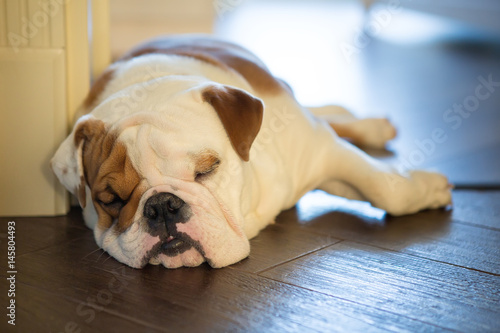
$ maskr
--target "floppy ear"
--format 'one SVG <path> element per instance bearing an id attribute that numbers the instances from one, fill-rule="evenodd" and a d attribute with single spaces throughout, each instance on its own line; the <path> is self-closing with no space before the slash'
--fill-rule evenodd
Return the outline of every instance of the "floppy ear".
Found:
<path id="1" fill-rule="evenodd" d="M 104 125 L 102 121 L 96 119 L 90 115 L 79 118 L 76 124 L 73 131 L 60 146 L 56 152 L 50 163 L 53 170 L 60 182 L 64 185 L 66 189 L 78 198 L 81 207 L 85 209 L 86 203 L 86 184 L 83 160 L 84 156 L 84 147 L 86 142 L 92 138 L 97 132 L 104 129 Z"/>
<path id="2" fill-rule="evenodd" d="M 217 85 L 213 85 L 203 90 L 202 95 L 203 100 L 211 104 L 217 113 L 228 135 L 233 147 L 240 157 L 245 161 L 249 161 L 250 148 L 260 129 L 263 117 L 263 104 L 261 100 L 242 90 L 227 86 Z"/>

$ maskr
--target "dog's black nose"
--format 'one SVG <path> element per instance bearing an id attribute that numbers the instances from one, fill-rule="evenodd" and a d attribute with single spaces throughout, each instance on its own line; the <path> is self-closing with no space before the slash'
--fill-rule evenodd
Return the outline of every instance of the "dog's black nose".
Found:
<path id="1" fill-rule="evenodd" d="M 152 222 L 159 224 L 160 223 L 165 223 L 166 225 L 179 223 L 187 221 L 189 213 L 189 208 L 182 199 L 171 193 L 163 193 L 158 193 L 150 197 L 146 202 L 143 215 Z"/>

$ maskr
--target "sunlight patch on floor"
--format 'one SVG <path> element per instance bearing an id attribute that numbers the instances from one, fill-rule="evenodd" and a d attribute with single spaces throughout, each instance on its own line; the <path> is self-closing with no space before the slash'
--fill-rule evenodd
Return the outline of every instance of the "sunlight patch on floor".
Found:
<path id="1" fill-rule="evenodd" d="M 258 55 L 268 66 L 275 75 L 285 80 L 292 86 L 299 101 L 306 105 L 320 105 L 330 103 L 346 103 L 354 98 L 350 94 L 359 90 L 359 67 L 349 65 L 340 48 L 341 42 L 352 40 L 362 23 L 363 11 L 358 3 L 350 1 L 338 1 L 332 2 L 318 1 L 298 2 L 248 1 L 220 19 L 215 31 L 218 36 L 243 45 Z"/>
<path id="2" fill-rule="evenodd" d="M 365 220 L 371 220 L 382 221 L 386 215 L 385 211 L 372 206 L 367 202 L 351 200 L 327 194 L 328 193 L 318 190 L 309 192 L 298 201 L 297 206 L 297 213 L 300 221 L 311 221 L 318 217 L 330 212 L 339 211 L 355 215 Z"/>

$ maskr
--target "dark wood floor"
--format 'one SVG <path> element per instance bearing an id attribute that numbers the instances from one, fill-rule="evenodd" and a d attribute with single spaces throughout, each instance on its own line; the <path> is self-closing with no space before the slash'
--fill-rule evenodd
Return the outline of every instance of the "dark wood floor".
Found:
<path id="1" fill-rule="evenodd" d="M 427 140 L 435 128 L 444 128 L 450 140 L 440 145 L 417 166 L 434 166 L 447 173 L 459 186 L 453 193 L 454 209 L 426 211 L 406 217 L 389 217 L 365 203 L 351 202 L 316 191 L 309 193 L 292 209 L 282 213 L 276 222 L 251 241 L 252 255 L 240 263 L 221 269 L 212 269 L 205 265 L 197 268 L 169 270 L 154 265 L 138 270 L 124 266 L 97 248 L 91 231 L 84 227 L 79 209 L 75 209 L 67 216 L 51 218 L 0 218 L 1 303 L 3 310 L 0 332 L 289 332 L 364 332 L 381 331 L 412 332 L 431 331 L 500 332 L 500 190 L 499 163 L 500 91 L 493 94 L 456 131 L 443 121 L 443 113 L 456 102 L 460 103 L 474 92 L 480 75 L 500 81 L 500 53 L 498 44 L 456 41 L 414 45 L 398 45 L 375 38 L 348 67 L 342 58 L 323 65 L 325 74 L 335 65 L 339 71 L 355 73 L 354 81 L 342 76 L 326 75 L 328 82 L 322 82 L 322 70 L 303 71 L 305 78 L 283 75 L 292 85 L 301 99 L 314 101 L 318 95 L 306 95 L 313 81 L 319 89 L 331 83 L 332 101 L 341 100 L 366 115 L 389 114 L 399 128 L 400 136 L 390 147 L 392 151 L 371 151 L 385 160 L 409 159 L 412 153 L 420 149 L 414 140 Z M 320 19 L 324 13 L 342 18 L 342 10 L 330 12 L 330 2 L 320 2 L 329 8 L 307 16 L 318 24 L 302 24 L 302 16 L 274 8 L 273 20 L 266 20 L 267 11 L 248 11 L 259 16 L 259 26 L 245 31 L 255 38 L 256 52 L 266 54 L 266 40 L 280 40 L 275 31 L 297 28 L 302 32 L 291 40 L 308 43 L 308 32 L 325 22 Z M 7 302 L 7 221 L 16 221 L 16 327 L 9 326 L 5 315 Z M 330 40 L 328 34 L 337 36 L 340 30 L 323 28 L 326 38 L 310 41 L 318 48 L 338 50 L 338 41 Z M 244 21 L 236 12 L 237 21 L 226 20 L 221 31 L 242 31 L 232 28 Z M 252 40 L 237 34 L 231 37 L 244 42 Z M 277 28 L 279 15 L 290 16 Z M 276 48 L 280 60 L 280 50 L 287 47 L 285 43 Z M 317 53 L 309 51 L 315 65 Z M 258 32 L 267 25 L 266 34 Z M 317 82 L 307 76 L 317 75 Z"/>
<path id="2" fill-rule="evenodd" d="M 350 202 L 318 192 L 308 193 L 294 209 L 283 212 L 276 223 L 265 230 L 253 240 L 251 257 L 225 269 L 212 269 L 207 266 L 169 270 L 156 266 L 149 266 L 142 270 L 125 267 L 97 248 L 90 230 L 84 228 L 79 209 L 74 209 L 68 216 L 52 218 L 15 218 L 17 251 L 16 266 L 16 330 L 8 326 L 5 318 L 0 322 L 1 332 L 62 332 L 80 328 L 82 332 L 217 332 L 248 331 L 261 332 L 306 331 L 326 332 L 333 331 L 433 331 L 498 332 L 500 322 L 500 191 L 456 190 L 454 194 L 455 206 L 454 210 L 434 210 L 399 218 L 387 217 L 380 211 L 362 203 Z M 7 219 L 1 218 L 1 244 L 5 248 Z M 7 259 L 6 251 L 1 249 L 2 268 Z M 6 290 L 2 287 L 1 303 L 6 305 Z M 0 276 L 5 282 L 6 270 L 2 269 Z"/>

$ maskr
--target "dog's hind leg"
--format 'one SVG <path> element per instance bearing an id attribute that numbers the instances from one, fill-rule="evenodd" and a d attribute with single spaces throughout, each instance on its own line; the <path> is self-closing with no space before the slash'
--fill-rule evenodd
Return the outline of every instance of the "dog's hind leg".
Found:
<path id="1" fill-rule="evenodd" d="M 318 118 L 326 121 L 334 130 L 338 135 L 347 139 L 359 146 L 378 148 L 383 148 L 387 142 L 396 136 L 396 130 L 392 124 L 385 118 L 370 118 L 362 119 L 356 118 L 353 114 L 343 107 L 331 105 L 320 107 L 309 107 L 308 109 L 312 114 Z"/>
<path id="2" fill-rule="evenodd" d="M 321 184 L 318 188 L 319 189 L 334 195 L 343 197 L 352 200 L 369 201 L 361 192 L 354 187 L 345 182 L 338 180 L 330 180 L 332 181 L 327 181 Z"/>
<path id="3" fill-rule="evenodd" d="M 321 165 L 321 174 L 326 176 L 323 181 L 318 187 L 336 195 L 344 196 L 348 198 L 368 201 L 374 206 L 385 210 L 392 215 L 400 215 L 414 213 L 420 210 L 445 206 L 451 203 L 451 188 L 446 177 L 437 173 L 416 170 L 410 171 L 399 171 L 390 165 L 374 159 L 356 147 L 329 131 L 331 145 L 323 146 L 315 165 Z M 322 136 L 327 134 L 325 133 L 317 133 Z"/>

